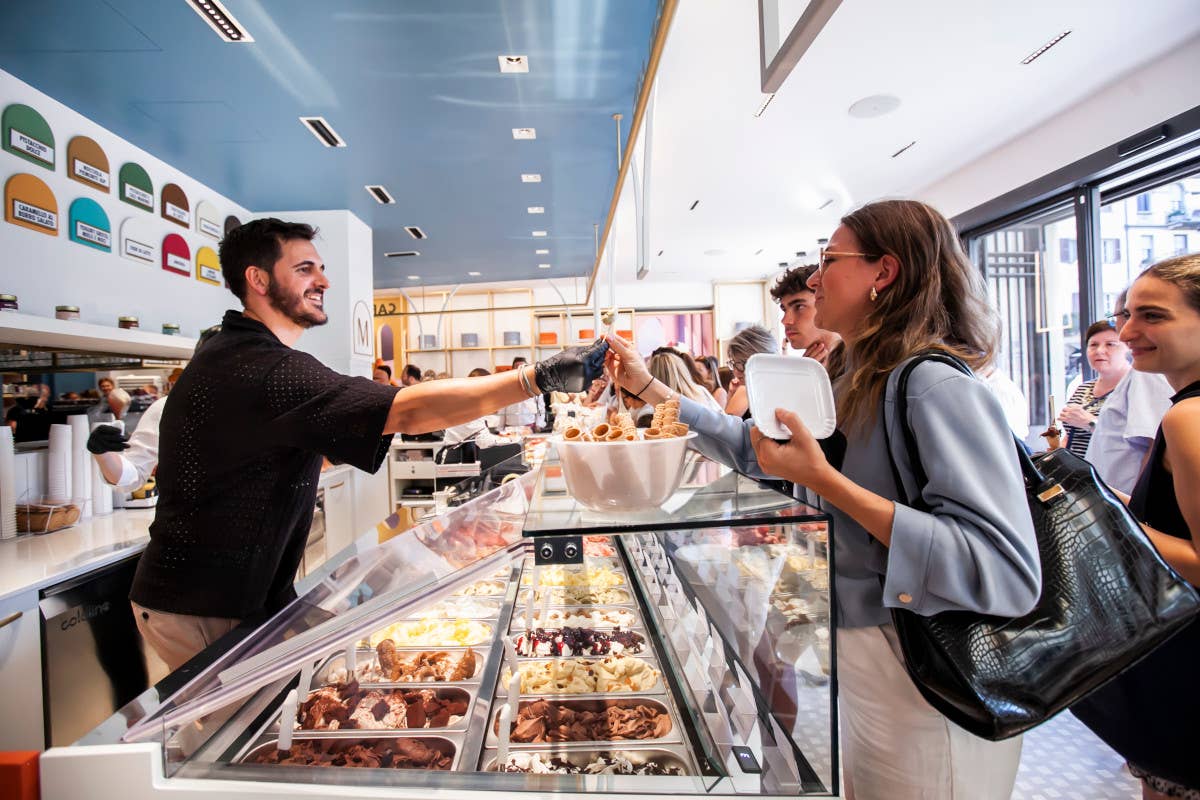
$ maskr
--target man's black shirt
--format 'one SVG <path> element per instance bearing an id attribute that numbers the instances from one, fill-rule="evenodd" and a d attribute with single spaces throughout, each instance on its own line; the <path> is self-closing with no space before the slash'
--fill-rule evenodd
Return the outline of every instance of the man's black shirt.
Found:
<path id="1" fill-rule="evenodd" d="M 334 372 L 308 354 L 283 345 L 266 326 L 235 311 L 227 311 L 220 332 L 202 347 L 176 382 L 162 416 L 157 480 L 160 496 L 147 549 L 140 560 L 130 598 L 148 608 L 171 613 L 241 619 L 275 611 L 295 595 L 292 586 L 311 524 L 322 456 L 374 473 L 383 462 L 392 438 L 381 436 L 396 389 Z"/>

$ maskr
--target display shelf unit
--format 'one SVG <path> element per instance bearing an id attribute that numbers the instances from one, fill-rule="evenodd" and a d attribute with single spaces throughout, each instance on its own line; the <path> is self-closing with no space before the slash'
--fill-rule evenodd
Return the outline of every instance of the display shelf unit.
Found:
<path id="1" fill-rule="evenodd" d="M 534 315 L 535 330 L 534 337 L 536 350 L 547 355 L 565 348 L 589 343 L 597 336 L 603 333 L 603 324 L 600 330 L 595 330 L 594 315 L 592 309 L 565 309 L 552 312 L 539 312 Z M 636 331 L 636 311 L 631 308 L 618 309 L 612 330 L 630 334 Z M 555 333 L 558 342 L 552 344 L 541 343 L 540 338 L 543 333 Z M 591 336 L 583 336 L 582 332 L 588 330 L 592 331 Z"/>
<path id="2" fill-rule="evenodd" d="M 440 293 L 425 296 L 428 306 L 421 310 L 412 310 L 404 317 L 401 358 L 422 368 L 447 373 L 455 377 L 464 377 L 473 369 L 481 367 L 491 372 L 508 367 L 514 357 L 523 353 L 529 360 L 533 358 L 534 325 L 529 309 L 533 304 L 533 292 L 529 289 L 509 289 L 465 294 Z M 521 339 L 520 344 L 504 344 L 505 332 L 517 332 Z M 474 334 L 480 344 L 464 346 L 460 343 L 464 334 Z M 430 348 L 421 346 L 423 336 L 435 336 L 439 346 Z"/>

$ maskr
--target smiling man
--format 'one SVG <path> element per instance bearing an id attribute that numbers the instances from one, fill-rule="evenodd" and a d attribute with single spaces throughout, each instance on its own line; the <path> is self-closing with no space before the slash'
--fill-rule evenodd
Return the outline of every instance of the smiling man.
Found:
<path id="1" fill-rule="evenodd" d="M 323 456 L 373 473 L 383 464 L 393 432 L 420 433 L 464 423 L 545 391 L 579 391 L 602 372 L 606 343 L 562 352 L 543 362 L 497 375 L 424 383 L 404 389 L 336 373 L 294 346 L 305 330 L 328 321 L 323 299 L 331 286 L 313 240 L 317 231 L 305 224 L 262 218 L 233 229 L 219 245 L 222 270 L 245 310 L 226 312 L 220 332 L 207 342 L 181 374 L 162 413 L 158 477 L 160 496 L 148 546 L 140 561 L 130 596 L 140 632 L 173 671 L 240 622 L 262 620 L 294 597 L 293 583 L 310 528 Z"/>

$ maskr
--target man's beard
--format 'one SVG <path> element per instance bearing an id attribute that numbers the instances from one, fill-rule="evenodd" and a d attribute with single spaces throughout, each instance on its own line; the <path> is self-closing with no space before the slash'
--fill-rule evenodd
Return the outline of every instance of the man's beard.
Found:
<path id="1" fill-rule="evenodd" d="M 268 284 L 267 295 L 271 307 L 285 316 L 294 323 L 305 329 L 326 324 L 328 320 L 328 315 L 324 313 L 323 309 L 314 313 L 304 309 L 304 295 L 288 295 L 276 280 L 272 279 Z"/>

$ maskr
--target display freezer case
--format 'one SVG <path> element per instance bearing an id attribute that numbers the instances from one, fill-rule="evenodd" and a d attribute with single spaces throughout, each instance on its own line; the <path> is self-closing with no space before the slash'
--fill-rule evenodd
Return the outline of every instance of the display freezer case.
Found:
<path id="1" fill-rule="evenodd" d="M 565 489 L 552 451 L 545 464 L 406 532 L 390 517 L 305 582 L 298 600 L 180 684 L 179 675 L 147 693 L 72 747 L 47 751 L 42 762 L 44 797 L 276 797 L 288 794 L 323 797 L 427 796 L 431 790 L 456 796 L 487 792 L 829 796 L 838 794 L 829 518 L 692 452 L 682 486 L 661 511 L 601 514 L 578 507 Z"/>

